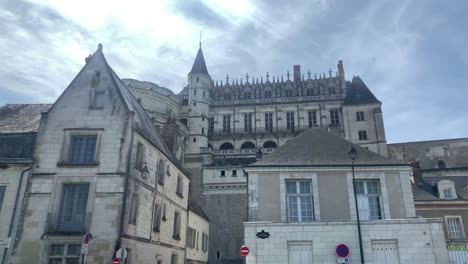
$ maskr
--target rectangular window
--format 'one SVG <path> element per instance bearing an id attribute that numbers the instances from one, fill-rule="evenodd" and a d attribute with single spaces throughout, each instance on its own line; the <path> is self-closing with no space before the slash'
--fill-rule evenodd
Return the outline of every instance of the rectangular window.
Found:
<path id="1" fill-rule="evenodd" d="M 0 213 L 1 213 L 3 202 L 5 194 L 6 188 L 6 186 L 0 186 Z"/>
<path id="2" fill-rule="evenodd" d="M 232 177 L 237 177 L 237 170 L 232 170 Z"/>
<path id="3" fill-rule="evenodd" d="M 356 112 L 356 121 L 365 121 L 364 113 L 363 111 L 360 111 Z"/>
<path id="4" fill-rule="evenodd" d="M 187 106 L 188 104 L 188 95 L 186 94 L 183 95 L 182 106 Z"/>
<path id="5" fill-rule="evenodd" d="M 165 178 L 165 172 L 166 164 L 165 160 L 161 159 L 160 158 L 157 168 L 157 175 L 158 183 L 163 184 L 164 184 Z"/>
<path id="6" fill-rule="evenodd" d="M 196 137 L 194 137 L 193 140 L 194 144 L 196 141 Z"/>
<path id="7" fill-rule="evenodd" d="M 460 216 L 446 216 L 446 225 L 448 237 L 450 239 L 464 239 L 464 235 L 463 228 Z"/>
<path id="8" fill-rule="evenodd" d="M 203 127 L 201 131 L 202 133 L 202 135 L 206 134 L 204 133 L 205 131 Z"/>
<path id="9" fill-rule="evenodd" d="M 273 122 L 272 113 L 265 113 L 265 131 L 270 132 L 274 131 L 273 130 Z"/>
<path id="10" fill-rule="evenodd" d="M 197 89 L 194 89 L 194 93 L 192 94 L 196 95 L 197 93 Z"/>
<path id="11" fill-rule="evenodd" d="M 295 126 L 294 113 L 295 112 L 287 112 L 286 114 L 286 118 L 287 130 L 295 131 L 294 130 Z"/>
<path id="12" fill-rule="evenodd" d="M 330 116 L 331 124 L 334 125 L 339 125 L 340 121 L 339 123 L 339 111 L 336 109 L 332 110 L 330 110 Z"/>
<path id="13" fill-rule="evenodd" d="M 214 117 L 210 117 L 209 119 L 209 123 L 208 132 L 210 134 L 212 134 L 214 130 Z"/>
<path id="14" fill-rule="evenodd" d="M 105 95 L 105 91 L 95 91 L 93 100 L 93 104 L 92 106 L 93 108 L 102 109 L 104 106 Z"/>
<path id="15" fill-rule="evenodd" d="M 361 220 L 375 220 L 382 219 L 383 212 L 382 211 L 383 206 L 382 205 L 380 186 L 379 180 L 359 180 L 355 182 L 357 196 L 358 200 L 359 214 Z"/>
<path id="16" fill-rule="evenodd" d="M 181 197 L 183 197 L 183 181 L 182 176 L 179 175 L 177 179 L 176 194 Z"/>
<path id="17" fill-rule="evenodd" d="M 359 140 L 365 140 L 369 139 L 367 137 L 367 131 L 363 130 L 364 131 L 358 131 Z"/>
<path id="18" fill-rule="evenodd" d="M 154 207 L 153 226 L 153 231 L 158 232 L 159 232 L 160 228 L 161 213 L 162 209 L 160 205 L 156 203 Z"/>
<path id="19" fill-rule="evenodd" d="M 225 170 L 221 170 L 221 177 L 225 177 Z"/>
<path id="20" fill-rule="evenodd" d="M 198 252 L 199 248 L 199 233 L 200 232 L 196 231 L 196 249 Z"/>
<path id="21" fill-rule="evenodd" d="M 193 102 L 193 106 L 196 106 L 197 105 L 196 102 Z"/>
<path id="22" fill-rule="evenodd" d="M 206 92 L 204 90 L 203 92 L 203 97 L 207 96 L 206 95 Z"/>
<path id="23" fill-rule="evenodd" d="M 137 193 L 133 193 L 131 199 L 130 209 L 129 218 L 129 224 L 136 225 L 137 221 L 138 214 L 139 208 L 139 197 Z"/>
<path id="24" fill-rule="evenodd" d="M 249 114 L 244 114 L 244 132 L 247 132 L 251 133 L 253 129 L 252 128 L 252 113 L 247 113 Z"/>
<path id="25" fill-rule="evenodd" d="M 202 233 L 202 250 L 203 252 L 207 252 L 208 250 L 208 235 L 204 233 Z"/>
<path id="26" fill-rule="evenodd" d="M 180 240 L 180 231 L 181 217 L 180 213 L 176 211 L 174 214 L 173 232 L 173 238 L 177 240 Z"/>
<path id="27" fill-rule="evenodd" d="M 187 247 L 192 249 L 195 248 L 196 230 L 190 227 L 187 227 L 187 240 L 186 238 L 187 243 Z"/>
<path id="28" fill-rule="evenodd" d="M 144 166 L 145 154 L 145 148 L 143 144 L 139 142 L 138 141 L 137 145 L 135 163 L 135 167 L 137 170 L 141 170 Z"/>
<path id="29" fill-rule="evenodd" d="M 167 220 L 166 215 L 166 205 L 164 202 L 162 209 L 162 215 L 161 219 L 164 221 L 165 221 Z"/>
<path id="30" fill-rule="evenodd" d="M 318 126 L 317 117 L 317 112 L 315 111 L 309 111 L 308 114 L 308 119 L 309 127 Z"/>
<path id="31" fill-rule="evenodd" d="M 298 180 L 290 181 L 286 181 L 287 199 L 288 221 L 293 222 L 310 222 L 314 220 L 313 211 L 313 200 L 312 195 L 311 180 Z"/>
<path id="32" fill-rule="evenodd" d="M 172 254 L 171 257 L 171 264 L 177 264 L 178 262 L 178 258 L 176 254 Z"/>
<path id="33" fill-rule="evenodd" d="M 223 133 L 230 133 L 231 131 L 231 115 L 224 115 L 223 118 Z"/>
<path id="34" fill-rule="evenodd" d="M 51 264 L 60 264 L 64 263 L 69 264 L 67 263 L 74 264 L 78 264 L 80 259 L 81 251 L 81 244 L 71 244 L 67 243 L 65 244 L 53 244 L 49 246 L 48 263 Z"/>
<path id="35" fill-rule="evenodd" d="M 69 163 L 76 164 L 92 164 L 96 162 L 95 156 L 96 152 L 97 135 L 75 135 L 71 137 L 69 155 L 68 159 Z"/>
<path id="36" fill-rule="evenodd" d="M 452 199 L 453 197 L 452 198 L 452 193 L 451 188 L 444 188 L 443 191 L 445 200 L 446 199 Z"/>
<path id="37" fill-rule="evenodd" d="M 87 220 L 87 213 L 86 213 L 88 197 L 89 188 L 89 184 L 85 183 L 86 184 L 64 184 L 62 192 L 58 222 L 58 226 L 57 230 L 59 231 L 80 232 L 85 230 L 85 225 Z"/>

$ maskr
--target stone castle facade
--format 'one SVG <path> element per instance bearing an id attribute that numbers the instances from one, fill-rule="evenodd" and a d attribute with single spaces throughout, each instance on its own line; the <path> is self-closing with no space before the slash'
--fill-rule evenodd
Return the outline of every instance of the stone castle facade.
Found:
<path id="1" fill-rule="evenodd" d="M 320 74 L 302 73 L 299 65 L 294 66 L 292 74 L 288 72 L 286 76 L 276 77 L 267 73 L 265 78 L 253 78 L 246 75 L 244 79 L 231 80 L 227 75 L 225 81 L 214 81 L 209 72 L 200 46 L 191 70 L 188 75 L 188 85 L 177 95 L 166 89 L 151 83 L 130 79 L 122 80 L 155 122 L 169 147 L 190 174 L 190 195 L 199 202 L 210 218 L 210 242 L 209 261 L 215 263 L 242 263 L 243 259 L 238 252 L 244 241 L 243 234 L 243 222 L 247 221 L 248 208 L 247 179 L 243 167 L 254 162 L 258 154 L 265 155 L 311 127 L 322 127 L 352 142 L 384 156 L 387 156 L 387 149 L 381 104 L 359 77 L 353 77 L 351 81 L 346 79 L 343 62 L 339 60 L 335 74 L 331 69 L 326 73 Z"/>

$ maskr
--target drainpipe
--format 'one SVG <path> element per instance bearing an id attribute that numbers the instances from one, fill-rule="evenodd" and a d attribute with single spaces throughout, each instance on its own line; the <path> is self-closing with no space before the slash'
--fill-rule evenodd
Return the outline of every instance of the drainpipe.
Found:
<path id="1" fill-rule="evenodd" d="M 15 222 L 16 224 L 15 218 L 20 198 L 21 189 L 23 184 L 24 176 L 28 174 L 24 173 L 32 169 L 33 163 L 31 162 L 28 167 L 24 170 L 22 171 L 19 184 L 18 185 L 15 201 L 12 214 L 8 231 L 8 237 L 11 238 L 10 244 L 9 248 L 5 248 L 4 251 L 2 260 L 2 264 L 4 264 L 8 263 L 11 253 L 11 249 L 13 244 L 15 240 L 15 236 L 12 236 L 12 235 L 14 228 Z M 25 188 L 25 192 L 26 194 L 26 190 Z"/>
<path id="2" fill-rule="evenodd" d="M 123 202 L 121 216 L 120 220 L 119 235 L 116 242 L 115 249 L 114 251 L 116 251 L 121 247 L 121 243 L 122 237 L 124 233 L 124 226 L 126 207 L 126 202 L 128 191 L 129 180 L 131 168 L 131 156 L 133 144 L 134 132 L 133 126 L 134 122 L 134 118 L 135 112 L 130 112 L 129 117 L 130 121 L 128 125 L 130 127 L 131 131 L 130 139 L 129 144 L 130 144 L 127 159 L 127 166 L 125 176 L 126 176 L 124 188 Z"/>

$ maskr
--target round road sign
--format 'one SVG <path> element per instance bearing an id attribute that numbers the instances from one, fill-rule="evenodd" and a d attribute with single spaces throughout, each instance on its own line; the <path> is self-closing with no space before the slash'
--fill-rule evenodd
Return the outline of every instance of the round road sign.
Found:
<path id="1" fill-rule="evenodd" d="M 121 262 L 119 258 L 115 258 L 112 260 L 112 264 L 121 264 Z"/>
<path id="2" fill-rule="evenodd" d="M 240 250 L 240 254 L 243 256 L 247 256 L 248 255 L 250 251 L 248 247 L 244 246 L 242 246 Z"/>
<path id="3" fill-rule="evenodd" d="M 339 257 L 344 258 L 348 257 L 348 256 L 350 252 L 349 248 L 344 244 L 339 244 L 336 248 L 336 253 Z"/>

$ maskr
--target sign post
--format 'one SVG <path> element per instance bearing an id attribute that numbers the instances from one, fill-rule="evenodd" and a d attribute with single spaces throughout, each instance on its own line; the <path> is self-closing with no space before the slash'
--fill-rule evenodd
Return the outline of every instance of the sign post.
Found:
<path id="1" fill-rule="evenodd" d="M 336 253 L 338 257 L 337 262 L 338 263 L 350 263 L 348 258 L 350 251 L 347 245 L 343 244 L 339 244 L 336 248 Z"/>
<path id="2" fill-rule="evenodd" d="M 240 254 L 245 257 L 246 256 L 248 255 L 250 251 L 248 247 L 246 246 L 242 246 L 240 250 Z"/>
<path id="3" fill-rule="evenodd" d="M 81 251 L 81 263 L 83 264 L 84 262 L 85 256 L 88 255 L 89 245 L 89 243 L 93 238 L 92 234 L 90 232 L 86 232 L 86 233 L 83 237 L 83 239 Z"/>

